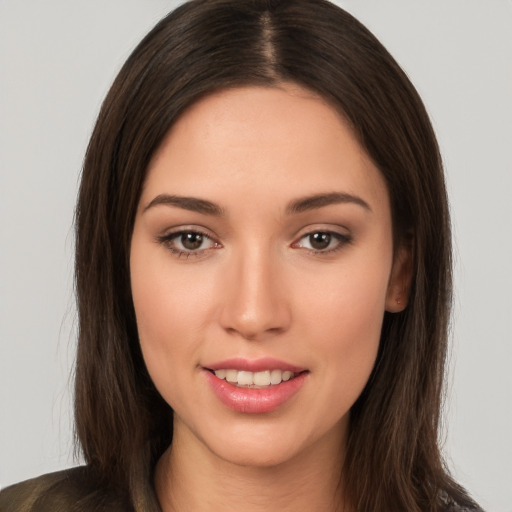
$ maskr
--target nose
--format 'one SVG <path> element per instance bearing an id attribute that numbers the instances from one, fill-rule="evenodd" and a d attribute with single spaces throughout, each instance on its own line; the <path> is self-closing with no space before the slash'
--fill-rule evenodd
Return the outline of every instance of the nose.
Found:
<path id="1" fill-rule="evenodd" d="M 284 283 L 283 275 L 280 271 L 277 259 L 262 251 L 252 248 L 245 251 L 237 256 L 233 256 L 229 263 L 228 279 L 224 280 L 227 289 L 223 290 L 223 297 L 220 315 L 220 321 L 223 328 L 231 334 L 236 334 L 247 340 L 264 340 L 283 332 L 289 328 L 291 320 L 291 310 Z"/>

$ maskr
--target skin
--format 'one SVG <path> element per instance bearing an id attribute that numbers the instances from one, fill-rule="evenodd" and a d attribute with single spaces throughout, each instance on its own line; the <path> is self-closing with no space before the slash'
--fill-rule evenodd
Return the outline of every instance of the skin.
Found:
<path id="1" fill-rule="evenodd" d="M 174 410 L 174 441 L 157 465 L 154 483 L 163 511 L 250 510 L 312 510 L 319 511 L 348 510 L 339 481 L 346 442 L 350 409 L 363 389 L 375 362 L 384 312 L 404 309 L 410 256 L 403 248 L 393 248 L 389 198 L 383 176 L 365 153 L 345 121 L 331 106 L 310 92 L 290 83 L 277 88 L 249 87 L 215 93 L 194 104 L 173 126 L 149 167 L 136 218 L 131 245 L 131 282 L 141 346 L 147 368 L 159 392 Z M 204 367 L 235 356 L 251 360 L 270 356 L 308 370 L 305 382 L 299 392 L 275 411 L 263 414 L 237 413 L 220 402 L 206 382 Z M 217 205 L 223 214 L 194 211 L 162 199 L 163 194 L 203 199 Z M 350 201 L 321 201 L 301 211 L 290 211 L 290 204 L 313 194 L 350 194 Z M 203 232 L 199 249 L 187 251 L 178 232 Z M 310 233 L 333 233 L 327 247 L 318 249 Z"/>

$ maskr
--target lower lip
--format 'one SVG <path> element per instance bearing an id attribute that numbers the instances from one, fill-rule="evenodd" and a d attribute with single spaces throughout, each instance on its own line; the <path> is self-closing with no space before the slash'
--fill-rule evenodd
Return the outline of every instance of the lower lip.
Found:
<path id="1" fill-rule="evenodd" d="M 212 372 L 205 370 L 206 377 L 209 384 L 213 391 L 223 404 L 234 411 L 244 413 L 255 414 L 259 414 L 271 412 L 277 409 L 284 404 L 298 392 L 304 383 L 308 372 L 303 372 L 288 381 L 266 388 L 261 389 L 238 387 L 226 381 L 215 376 Z"/>

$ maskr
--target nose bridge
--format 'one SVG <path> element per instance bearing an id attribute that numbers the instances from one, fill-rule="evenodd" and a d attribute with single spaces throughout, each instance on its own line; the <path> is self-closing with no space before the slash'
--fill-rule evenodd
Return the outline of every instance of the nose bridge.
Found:
<path id="1" fill-rule="evenodd" d="M 221 322 L 226 330 L 237 333 L 245 339 L 257 339 L 286 330 L 290 320 L 290 309 L 285 296 L 278 258 L 272 253 L 272 249 L 265 244 L 248 244 L 234 251 L 229 262 L 229 274 L 228 285 L 230 289 L 226 291 L 221 317 Z"/>

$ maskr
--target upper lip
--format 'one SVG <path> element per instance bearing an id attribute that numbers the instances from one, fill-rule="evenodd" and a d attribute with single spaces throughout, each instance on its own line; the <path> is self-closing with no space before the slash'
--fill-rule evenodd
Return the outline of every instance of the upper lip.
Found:
<path id="1" fill-rule="evenodd" d="M 233 358 L 204 365 L 204 368 L 211 370 L 232 369 L 243 371 L 258 372 L 268 370 L 277 370 L 290 371 L 294 373 L 299 373 L 307 369 L 273 358 L 267 357 L 254 360 L 250 360 L 242 358 Z"/>

